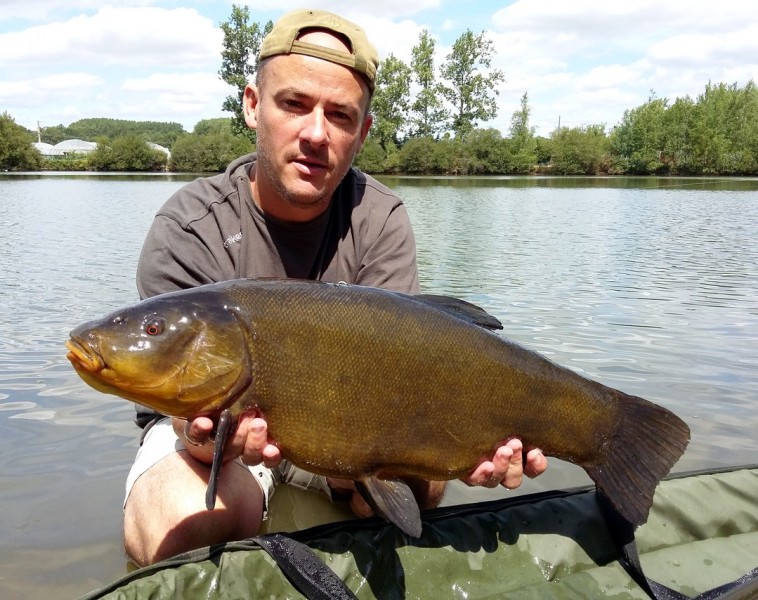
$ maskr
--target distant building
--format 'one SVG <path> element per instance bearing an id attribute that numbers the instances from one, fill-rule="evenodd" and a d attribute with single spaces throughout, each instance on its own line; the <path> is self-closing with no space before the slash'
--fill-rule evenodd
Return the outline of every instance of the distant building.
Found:
<path id="1" fill-rule="evenodd" d="M 97 147 L 97 143 L 76 139 L 72 139 L 70 140 L 66 140 L 55 145 L 51 148 L 47 156 L 56 157 L 69 157 L 73 155 L 87 155 L 94 151 Z"/>
<path id="2" fill-rule="evenodd" d="M 151 149 L 160 151 L 166 155 L 167 159 L 171 159 L 171 154 L 170 150 L 156 143 L 151 142 L 147 142 L 148 145 Z"/>
<path id="3" fill-rule="evenodd" d="M 53 148 L 53 145 L 47 143 L 41 142 L 36 142 L 32 144 L 43 156 L 50 156 Z"/>

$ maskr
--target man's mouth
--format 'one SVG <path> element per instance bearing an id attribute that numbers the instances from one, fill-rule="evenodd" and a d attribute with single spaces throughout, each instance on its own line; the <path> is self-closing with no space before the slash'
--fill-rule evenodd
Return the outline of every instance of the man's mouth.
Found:
<path id="1" fill-rule="evenodd" d="M 312 176 L 323 174 L 328 168 L 328 163 L 307 158 L 295 158 L 292 162 L 298 170 L 301 173 Z"/>

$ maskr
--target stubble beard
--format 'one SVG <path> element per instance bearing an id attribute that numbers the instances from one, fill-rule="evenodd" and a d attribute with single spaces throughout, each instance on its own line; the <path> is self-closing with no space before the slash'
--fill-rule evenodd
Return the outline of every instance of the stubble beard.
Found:
<path id="1" fill-rule="evenodd" d="M 338 171 L 332 171 L 331 179 L 324 189 L 321 194 L 315 196 L 311 193 L 299 193 L 287 186 L 282 177 L 276 176 L 279 172 L 275 162 L 275 154 L 269 147 L 265 134 L 262 137 L 260 128 L 258 134 L 256 157 L 257 166 L 255 170 L 259 173 L 265 173 L 265 178 L 271 191 L 289 206 L 304 210 L 319 207 L 327 208 L 334 192 L 347 173 L 352 163 L 355 153 L 347 163 Z M 284 162 L 285 166 L 291 166 L 291 160 L 298 158 L 299 154 L 286 154 Z"/>
<path id="2" fill-rule="evenodd" d="M 281 177 L 277 176 L 278 170 L 273 159 L 272 153 L 268 151 L 266 143 L 261 144 L 259 138 L 257 152 L 257 165 L 256 169 L 258 173 L 263 172 L 270 188 L 281 200 L 291 207 L 302 209 L 312 209 L 329 204 L 334 189 L 326 189 L 318 195 L 299 193 L 287 186 Z M 285 165 L 290 165 L 290 156 L 285 158 Z"/>

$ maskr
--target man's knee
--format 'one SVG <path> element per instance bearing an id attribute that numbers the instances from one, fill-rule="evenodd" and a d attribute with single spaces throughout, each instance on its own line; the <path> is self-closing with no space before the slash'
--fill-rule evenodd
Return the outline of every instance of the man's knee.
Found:
<path id="1" fill-rule="evenodd" d="M 260 526 L 264 509 L 263 492 L 249 471 L 238 463 L 228 463 L 222 468 L 216 508 L 209 512 L 204 505 L 209 468 L 191 458 L 184 451 L 167 456 L 143 474 L 134 484 L 124 510 L 124 538 L 126 551 L 138 565 L 150 564 L 188 550 L 256 535 Z"/>

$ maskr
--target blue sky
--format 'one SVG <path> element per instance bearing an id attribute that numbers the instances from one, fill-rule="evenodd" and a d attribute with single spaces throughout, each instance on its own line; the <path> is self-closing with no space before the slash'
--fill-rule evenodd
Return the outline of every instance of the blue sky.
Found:
<path id="1" fill-rule="evenodd" d="M 391 53 L 407 62 L 423 28 L 429 30 L 437 42 L 437 65 L 441 64 L 455 39 L 468 28 L 477 33 L 485 29 L 497 50 L 492 66 L 503 70 L 506 81 L 499 87 L 498 117 L 488 124 L 508 135 L 511 116 L 526 91 L 532 108 L 531 123 L 540 135 L 548 135 L 559 124 L 571 127 L 602 123 L 609 129 L 621 120 L 624 110 L 643 104 L 653 91 L 658 98 L 697 97 L 709 81 L 742 84 L 758 79 L 758 3 L 745 0 L 722 0 L 718 3 L 683 0 L 619 2 L 615 0 L 521 0 L 497 2 L 480 0 L 340 0 L 308 3 L 286 0 L 258 0 L 247 3 L 253 20 L 264 23 L 291 9 L 305 6 L 335 11 L 364 26 L 383 59 Z M 200 119 L 229 116 L 219 108 L 230 88 L 218 78 L 222 37 L 219 25 L 231 15 L 232 2 L 209 0 L 110 0 L 0 0 L 0 112 L 7 112 L 20 124 L 31 129 L 69 123 L 81 118 L 99 117 L 180 122 L 189 132 Z"/>

